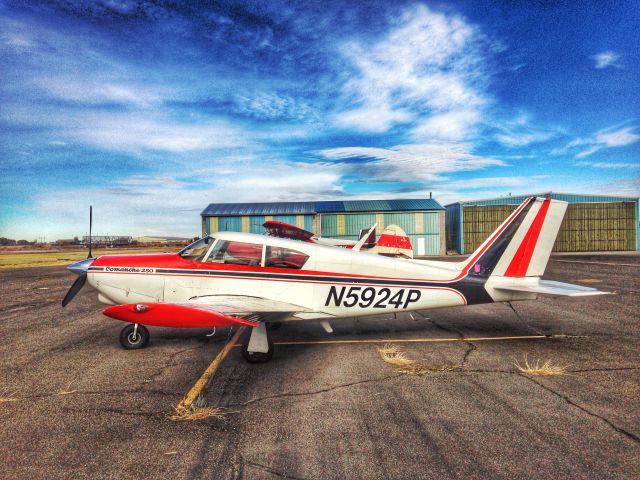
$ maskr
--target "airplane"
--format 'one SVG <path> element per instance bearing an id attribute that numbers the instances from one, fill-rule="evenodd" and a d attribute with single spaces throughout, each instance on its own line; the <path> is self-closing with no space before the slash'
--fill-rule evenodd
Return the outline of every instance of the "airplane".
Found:
<path id="1" fill-rule="evenodd" d="M 375 231 L 377 224 L 373 225 L 370 229 L 361 231 L 360 240 L 356 241 L 352 240 L 318 237 L 313 233 L 293 225 L 284 222 L 273 220 L 268 220 L 263 225 L 268 235 L 324 245 L 335 246 L 360 251 L 395 257 L 414 258 L 410 238 L 400 226 L 393 224 L 386 227 L 377 242 Z"/>
<path id="2" fill-rule="evenodd" d="M 98 291 L 98 299 L 109 306 L 103 310 L 104 315 L 129 323 L 121 330 L 120 343 L 126 349 L 145 348 L 150 340 L 147 326 L 183 328 L 209 328 L 223 326 L 243 326 L 251 327 L 242 344 L 242 356 L 250 363 L 268 362 L 272 357 L 274 348 L 266 327 L 269 322 L 317 320 L 330 334 L 330 323 L 345 318 L 516 300 L 536 299 L 538 294 L 581 296 L 607 293 L 592 288 L 542 279 L 550 254 L 567 206 L 566 202 L 544 198 L 530 197 L 520 204 L 474 253 L 462 262 L 425 261 L 384 257 L 323 245 L 249 233 L 221 232 L 201 239 L 174 254 L 106 255 L 74 263 L 67 268 L 79 275 L 62 302 L 66 306 L 87 282 Z"/>

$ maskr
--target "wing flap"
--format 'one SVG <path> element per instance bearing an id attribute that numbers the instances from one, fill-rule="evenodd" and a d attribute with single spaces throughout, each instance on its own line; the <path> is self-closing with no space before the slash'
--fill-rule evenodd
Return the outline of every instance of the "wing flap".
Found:
<path id="1" fill-rule="evenodd" d="M 285 302 L 258 297 L 239 295 L 208 295 L 194 298 L 183 305 L 196 305 L 200 308 L 213 310 L 225 314 L 230 314 L 241 315 L 255 313 L 289 313 L 310 311 L 309 309 L 301 306 Z"/>
<path id="2" fill-rule="evenodd" d="M 258 323 L 241 318 L 234 317 L 206 308 L 202 308 L 197 305 L 191 305 L 164 303 L 138 303 L 134 304 L 127 304 L 108 307 L 103 310 L 103 314 L 112 318 L 128 322 L 154 326 L 182 328 L 203 328 L 241 325 L 255 327 Z"/>
<path id="3" fill-rule="evenodd" d="M 515 291 L 520 292 L 544 294 L 575 297 L 578 296 L 586 296 L 608 294 L 612 292 L 604 292 L 594 288 L 548 280 L 540 280 L 535 283 L 528 282 L 524 283 L 520 282 L 504 283 L 493 285 L 493 287 L 499 290 Z"/>

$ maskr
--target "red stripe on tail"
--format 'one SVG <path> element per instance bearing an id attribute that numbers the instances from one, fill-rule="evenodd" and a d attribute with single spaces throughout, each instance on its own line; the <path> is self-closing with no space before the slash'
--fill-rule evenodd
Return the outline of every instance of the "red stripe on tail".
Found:
<path id="1" fill-rule="evenodd" d="M 543 202 L 535 218 L 525 236 L 519 246 L 513 258 L 505 272 L 505 277 L 525 277 L 533 254 L 543 225 L 550 205 L 550 199 L 546 198 Z"/>
<path id="2" fill-rule="evenodd" d="M 387 234 L 382 234 L 377 242 L 377 246 L 404 249 L 412 250 L 410 238 L 406 236 L 391 235 Z"/>

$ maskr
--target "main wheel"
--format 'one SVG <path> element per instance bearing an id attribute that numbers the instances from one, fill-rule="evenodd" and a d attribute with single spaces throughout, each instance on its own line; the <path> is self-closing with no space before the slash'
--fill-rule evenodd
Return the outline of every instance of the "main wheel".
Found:
<path id="1" fill-rule="evenodd" d="M 269 336 L 267 337 L 268 343 L 268 352 L 265 353 L 261 352 L 249 352 L 248 349 L 250 335 L 249 337 L 248 335 L 242 345 L 242 349 L 241 350 L 243 358 L 249 363 L 265 363 L 271 360 L 272 356 L 273 358 L 274 348 L 273 343 Z"/>
<path id="2" fill-rule="evenodd" d="M 137 323 L 137 329 L 135 324 L 129 324 L 122 329 L 119 337 L 121 345 L 126 349 L 140 349 L 146 347 L 149 341 L 150 335 L 146 327 Z"/>

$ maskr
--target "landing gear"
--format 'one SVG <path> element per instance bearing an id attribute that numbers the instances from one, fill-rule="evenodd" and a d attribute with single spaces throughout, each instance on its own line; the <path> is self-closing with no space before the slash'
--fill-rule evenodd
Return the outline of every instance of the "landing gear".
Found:
<path id="1" fill-rule="evenodd" d="M 253 327 L 245 337 L 241 349 L 243 358 L 249 363 L 265 363 L 271 360 L 274 352 L 274 348 L 273 343 L 268 334 L 265 323 L 261 323 L 258 327 Z"/>
<path id="2" fill-rule="evenodd" d="M 129 324 L 122 329 L 119 337 L 121 345 L 126 349 L 140 349 L 146 347 L 149 341 L 150 335 L 146 327 L 139 324 Z"/>

